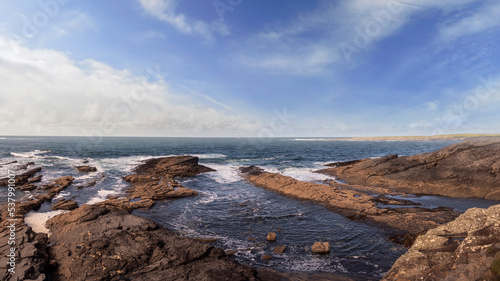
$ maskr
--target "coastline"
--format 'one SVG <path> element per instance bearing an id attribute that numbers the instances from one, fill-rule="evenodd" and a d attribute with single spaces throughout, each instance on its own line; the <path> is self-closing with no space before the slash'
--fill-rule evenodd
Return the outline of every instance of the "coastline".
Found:
<path id="1" fill-rule="evenodd" d="M 500 137 L 500 134 L 450 134 L 448 135 L 419 136 L 387 136 L 365 137 L 357 137 L 335 138 L 318 138 L 318 140 L 325 141 L 461 141 L 478 139 L 483 138 L 496 138 Z"/>
<path id="2" fill-rule="evenodd" d="M 101 244 L 114 234 L 126 237 L 133 232 L 142 231 L 141 236 L 153 237 L 145 245 L 165 242 L 175 238 L 160 238 L 164 234 L 156 234 L 158 229 L 164 229 L 154 222 L 129 214 L 135 209 L 150 209 L 156 202 L 198 195 L 196 189 L 183 187 L 176 178 L 183 177 L 187 178 L 214 170 L 198 164 L 198 157 L 182 156 L 178 157 L 153 158 L 134 168 L 134 172 L 122 178 L 131 184 L 122 196 L 108 196 L 106 200 L 95 204 L 79 206 L 70 200 L 62 199 L 57 201 L 53 200 L 53 210 L 56 206 L 67 212 L 50 219 L 47 225 L 53 233 L 61 234 L 49 237 L 42 233 L 34 233 L 29 226 L 21 222 L 19 232 L 28 247 L 35 247 L 39 254 L 28 257 L 27 263 L 31 272 L 36 268 L 40 274 L 54 274 L 60 269 L 61 278 L 71 279 L 68 274 L 75 265 L 66 253 L 68 249 L 72 252 L 81 252 L 80 246 L 73 243 L 68 237 L 74 237 L 76 233 L 71 232 L 73 227 L 79 229 L 94 227 L 92 235 L 79 242 L 91 243 L 87 248 L 95 252 L 88 254 L 102 253 Z M 276 173 L 266 173 L 254 167 L 245 171 L 245 178 L 253 184 L 293 198 L 321 203 L 330 209 L 352 220 L 364 222 L 382 229 L 392 234 L 393 242 L 405 244 L 410 247 L 417 237 L 431 229 L 452 221 L 460 214 L 445 208 L 430 209 L 422 208 L 404 199 L 394 199 L 389 195 L 405 195 L 398 191 L 371 185 L 348 184 L 331 181 L 322 184 L 301 181 Z M 326 273 L 317 274 L 264 271 L 236 263 L 229 262 L 223 250 L 209 246 L 211 250 L 200 244 L 193 243 L 204 239 L 186 239 L 184 243 L 200 249 L 203 260 L 219 268 L 221 264 L 211 259 L 220 260 L 227 268 L 227 276 L 233 271 L 245 272 L 243 280 L 322 280 L 362 280 L 368 277 L 344 276 Z M 36 210 L 44 202 L 49 202 L 67 187 L 75 185 L 70 177 L 61 177 L 50 185 L 39 183 L 43 171 L 29 163 L 9 163 L 21 166 L 24 175 L 17 183 L 21 188 L 32 189 L 35 196 L 19 205 L 19 220 L 30 210 Z M 112 269 L 130 263 L 120 255 L 119 262 L 113 257 L 104 274 L 116 276 L 139 276 L 135 268 L 131 268 L 127 273 Z M 83 173 L 91 173 L 97 169 L 82 162 L 75 168 Z M 184 261 L 195 269 L 200 259 Z M 87 264 L 94 267 L 103 263 L 102 259 Z M 358 165 L 361 161 L 351 161 L 342 166 Z M 117 226 L 109 228 L 100 227 L 103 223 Z M 183 271 L 175 268 L 162 268 L 168 271 Z M 130 221 L 130 226 L 124 228 L 124 221 Z M 201 267 L 199 272 L 206 272 L 211 270 Z M 26 256 L 22 248 L 18 256 Z M 179 255 L 184 256 L 180 248 Z M 250 279 L 263 277 L 268 279 Z M 406 265 L 399 263 L 399 268 Z M 116 257 L 115 253 L 107 255 Z M 128 246 L 134 243 L 123 243 Z M 214 254 L 204 254 L 208 251 Z"/>

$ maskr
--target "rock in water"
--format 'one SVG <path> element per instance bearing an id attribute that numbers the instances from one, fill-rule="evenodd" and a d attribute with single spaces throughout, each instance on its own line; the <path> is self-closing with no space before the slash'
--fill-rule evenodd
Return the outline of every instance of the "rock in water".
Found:
<path id="1" fill-rule="evenodd" d="M 270 241 L 276 241 L 276 234 L 277 233 L 271 232 L 267 234 L 267 240 Z"/>
<path id="2" fill-rule="evenodd" d="M 312 247 L 312 252 L 314 253 L 323 254 L 327 254 L 331 251 L 329 242 L 315 242 Z"/>
<path id="3" fill-rule="evenodd" d="M 97 168 L 96 167 L 86 166 L 77 166 L 76 168 L 78 172 L 82 173 L 86 173 L 93 172 L 97 171 Z"/>
<path id="4" fill-rule="evenodd" d="M 445 196 L 466 198 L 470 197 L 500 200 L 500 138 L 473 140 L 451 145 L 434 152 L 401 157 L 393 155 L 375 159 L 365 159 L 357 162 L 339 163 L 330 164 L 334 167 L 318 171 L 319 172 L 335 176 L 352 184 L 366 185 L 382 187 L 399 192 L 418 194 L 432 194 Z"/>
<path id="5" fill-rule="evenodd" d="M 287 247 L 288 246 L 276 246 L 273 251 L 276 253 L 284 253 Z"/>
<path id="6" fill-rule="evenodd" d="M 160 227 L 151 220 L 136 216 L 124 211 L 119 211 L 108 206 L 85 205 L 68 213 L 62 214 L 48 220 L 47 225 L 52 233 L 49 239 L 51 246 L 48 251 L 51 262 L 58 265 L 51 274 L 52 280 L 69 280 L 73 281 L 86 280 L 180 280 L 205 280 L 209 281 L 228 280 L 235 281 L 258 280 L 256 270 L 225 257 L 224 251 L 211 245 L 180 236 L 166 229 Z"/>
<path id="7" fill-rule="evenodd" d="M 500 205 L 496 205 L 486 209 L 472 208 L 451 222 L 430 230 L 424 235 L 419 236 L 409 251 L 398 259 L 390 270 L 384 277 L 385 281 L 394 280 L 500 280 Z"/>

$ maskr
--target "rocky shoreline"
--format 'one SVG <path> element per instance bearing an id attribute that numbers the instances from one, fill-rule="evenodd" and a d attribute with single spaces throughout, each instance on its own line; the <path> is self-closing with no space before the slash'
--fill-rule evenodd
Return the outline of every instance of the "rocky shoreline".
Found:
<path id="1" fill-rule="evenodd" d="M 231 253 L 210 245 L 208 240 L 183 237 L 162 227 L 153 221 L 131 214 L 134 209 L 149 209 L 158 201 L 198 195 L 196 191 L 182 186 L 176 179 L 193 176 L 215 170 L 198 164 L 198 157 L 186 156 L 149 159 L 135 168 L 133 174 L 122 178 L 131 184 L 122 196 L 109 196 L 105 201 L 90 205 L 81 205 L 68 199 L 53 200 L 58 193 L 73 184 L 74 178 L 70 176 L 57 178 L 50 183 L 41 184 L 42 168 L 30 163 L 5 163 L 17 166 L 16 185 L 22 190 L 31 190 L 31 196 L 16 204 L 15 231 L 9 229 L 7 205 L 0 205 L 0 252 L 9 253 L 8 240 L 14 231 L 18 246 L 14 251 L 16 258 L 16 274 L 8 273 L 9 257 L 0 255 L 0 280 L 216 280 L 370 280 L 365 277 L 343 276 L 325 273 L 281 272 L 241 264 L 228 257 Z M 500 162 L 500 141 L 489 139 L 459 143 L 431 153 L 405 157 L 392 156 L 330 164 L 328 168 L 318 172 L 336 176 L 349 182 L 328 181 L 323 184 L 299 181 L 283 175 L 266 172 L 257 166 L 241 167 L 241 174 L 248 183 L 297 199 L 317 202 L 350 219 L 360 221 L 384 229 L 391 240 L 411 248 L 405 255 L 401 256 L 382 280 L 498 280 L 500 276 L 500 228 L 499 205 L 484 209 L 473 208 L 462 214 L 448 208 L 427 209 L 405 199 L 394 199 L 389 195 L 422 194 L 458 195 L 462 189 L 465 197 L 496 198 L 500 188 L 497 172 Z M 66 210 L 46 222 L 51 234 L 35 233 L 23 218 L 30 211 L 36 211 L 43 203 L 52 201 L 52 209 Z M 96 172 L 93 166 L 77 166 L 79 173 Z M 317 247 L 326 253 L 327 243 L 318 243 Z M 272 232 L 267 237 L 272 240 Z"/>

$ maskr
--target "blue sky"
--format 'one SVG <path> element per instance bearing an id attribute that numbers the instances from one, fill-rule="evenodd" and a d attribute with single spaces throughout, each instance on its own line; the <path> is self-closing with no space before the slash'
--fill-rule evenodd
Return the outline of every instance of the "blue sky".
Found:
<path id="1" fill-rule="evenodd" d="M 21 0 L 0 2 L 0 135 L 76 135 L 277 137 L 281 136 L 314 137 L 442 134 L 447 133 L 500 133 L 500 2 L 465 0 L 416 0 L 398 1 L 378 0 L 308 1 L 218 0 L 214 1 L 180 0 L 77 1 L 73 0 Z"/>

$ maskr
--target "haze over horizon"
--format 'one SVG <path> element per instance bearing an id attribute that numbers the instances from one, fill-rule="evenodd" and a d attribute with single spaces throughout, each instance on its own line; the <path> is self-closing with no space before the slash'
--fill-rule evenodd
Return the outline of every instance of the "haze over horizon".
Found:
<path id="1" fill-rule="evenodd" d="M 383 0 L 301 1 L 226 0 L 204 1 L 148 0 L 111 1 L 21 0 L 0 2 L 0 135 L 82 136 L 247 137 L 322 137 L 424 135 L 463 133 L 500 133 L 500 2 L 492 0 L 394 1 Z"/>

